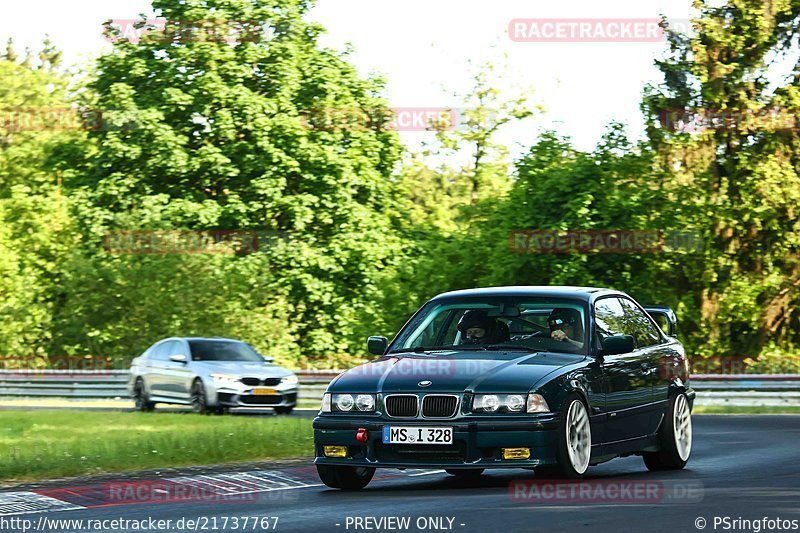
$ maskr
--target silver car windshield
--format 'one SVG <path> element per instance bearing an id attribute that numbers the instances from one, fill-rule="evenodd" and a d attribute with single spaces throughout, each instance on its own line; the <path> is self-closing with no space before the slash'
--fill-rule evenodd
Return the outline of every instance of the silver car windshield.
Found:
<path id="1" fill-rule="evenodd" d="M 253 362 L 264 363 L 263 357 L 247 344 L 242 342 L 207 340 L 189 340 L 191 352 L 192 361 L 221 361 L 244 362 Z"/>
<path id="2" fill-rule="evenodd" d="M 553 298 L 517 297 L 436 301 L 428 303 L 398 335 L 389 353 L 465 350 L 500 350 L 516 348 L 520 350 L 559 352 L 581 354 L 587 354 L 586 327 L 586 303 L 579 300 Z"/>

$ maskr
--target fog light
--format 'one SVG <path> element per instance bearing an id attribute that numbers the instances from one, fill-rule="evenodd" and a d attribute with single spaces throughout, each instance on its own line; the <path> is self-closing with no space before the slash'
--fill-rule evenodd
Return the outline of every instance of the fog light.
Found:
<path id="1" fill-rule="evenodd" d="M 530 458 L 531 453 L 529 448 L 502 448 L 502 455 L 503 459 L 526 459 Z"/>
<path id="2" fill-rule="evenodd" d="M 331 457 L 342 458 L 347 457 L 347 446 L 323 446 L 325 457 Z"/>

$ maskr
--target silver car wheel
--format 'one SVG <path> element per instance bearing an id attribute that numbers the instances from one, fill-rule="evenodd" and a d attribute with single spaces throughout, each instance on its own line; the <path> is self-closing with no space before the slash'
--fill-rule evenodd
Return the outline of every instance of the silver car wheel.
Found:
<path id="1" fill-rule="evenodd" d="M 572 401 L 569 407 L 566 420 L 566 438 L 567 450 L 570 462 L 573 468 L 577 474 L 584 474 L 588 468 L 591 451 L 591 433 L 588 415 L 584 405 L 580 400 L 576 399 Z"/>
<path id="2" fill-rule="evenodd" d="M 675 400 L 673 412 L 673 436 L 678 454 L 682 461 L 688 460 L 691 451 L 692 443 L 692 426 L 691 415 L 686 396 L 681 393 Z"/>

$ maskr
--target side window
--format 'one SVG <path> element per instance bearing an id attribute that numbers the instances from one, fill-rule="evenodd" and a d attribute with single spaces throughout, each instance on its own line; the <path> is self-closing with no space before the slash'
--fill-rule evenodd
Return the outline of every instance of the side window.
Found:
<path id="1" fill-rule="evenodd" d="M 162 361 L 168 358 L 165 351 L 169 342 L 161 342 L 150 349 L 150 359 L 157 361 Z"/>
<path id="2" fill-rule="evenodd" d="M 188 357 L 188 353 L 189 351 L 185 341 L 180 340 L 178 341 L 173 341 L 173 345 L 171 348 L 171 353 L 167 355 L 183 355 Z"/>
<path id="3" fill-rule="evenodd" d="M 625 333 L 633 336 L 635 341 L 635 346 L 638 348 L 650 346 L 661 342 L 661 337 L 658 331 L 644 311 L 638 308 L 632 301 L 623 298 L 621 300 L 625 313 Z"/>
<path id="4" fill-rule="evenodd" d="M 625 312 L 618 298 L 609 297 L 598 300 L 595 304 L 595 310 L 596 330 L 600 340 L 610 336 L 628 334 L 625 325 Z"/>
<path id="5" fill-rule="evenodd" d="M 169 341 L 166 345 L 164 349 L 163 356 L 164 359 L 169 359 L 170 356 L 178 354 L 181 352 L 180 347 L 180 343 L 177 341 Z"/>

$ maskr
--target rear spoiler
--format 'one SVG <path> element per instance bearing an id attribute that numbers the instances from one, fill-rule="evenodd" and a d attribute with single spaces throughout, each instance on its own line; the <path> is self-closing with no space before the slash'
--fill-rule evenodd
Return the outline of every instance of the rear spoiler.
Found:
<path id="1" fill-rule="evenodd" d="M 677 337 L 678 332 L 677 325 L 677 319 L 674 311 L 670 307 L 661 305 L 647 305 L 643 306 L 648 313 L 668 336 Z"/>

